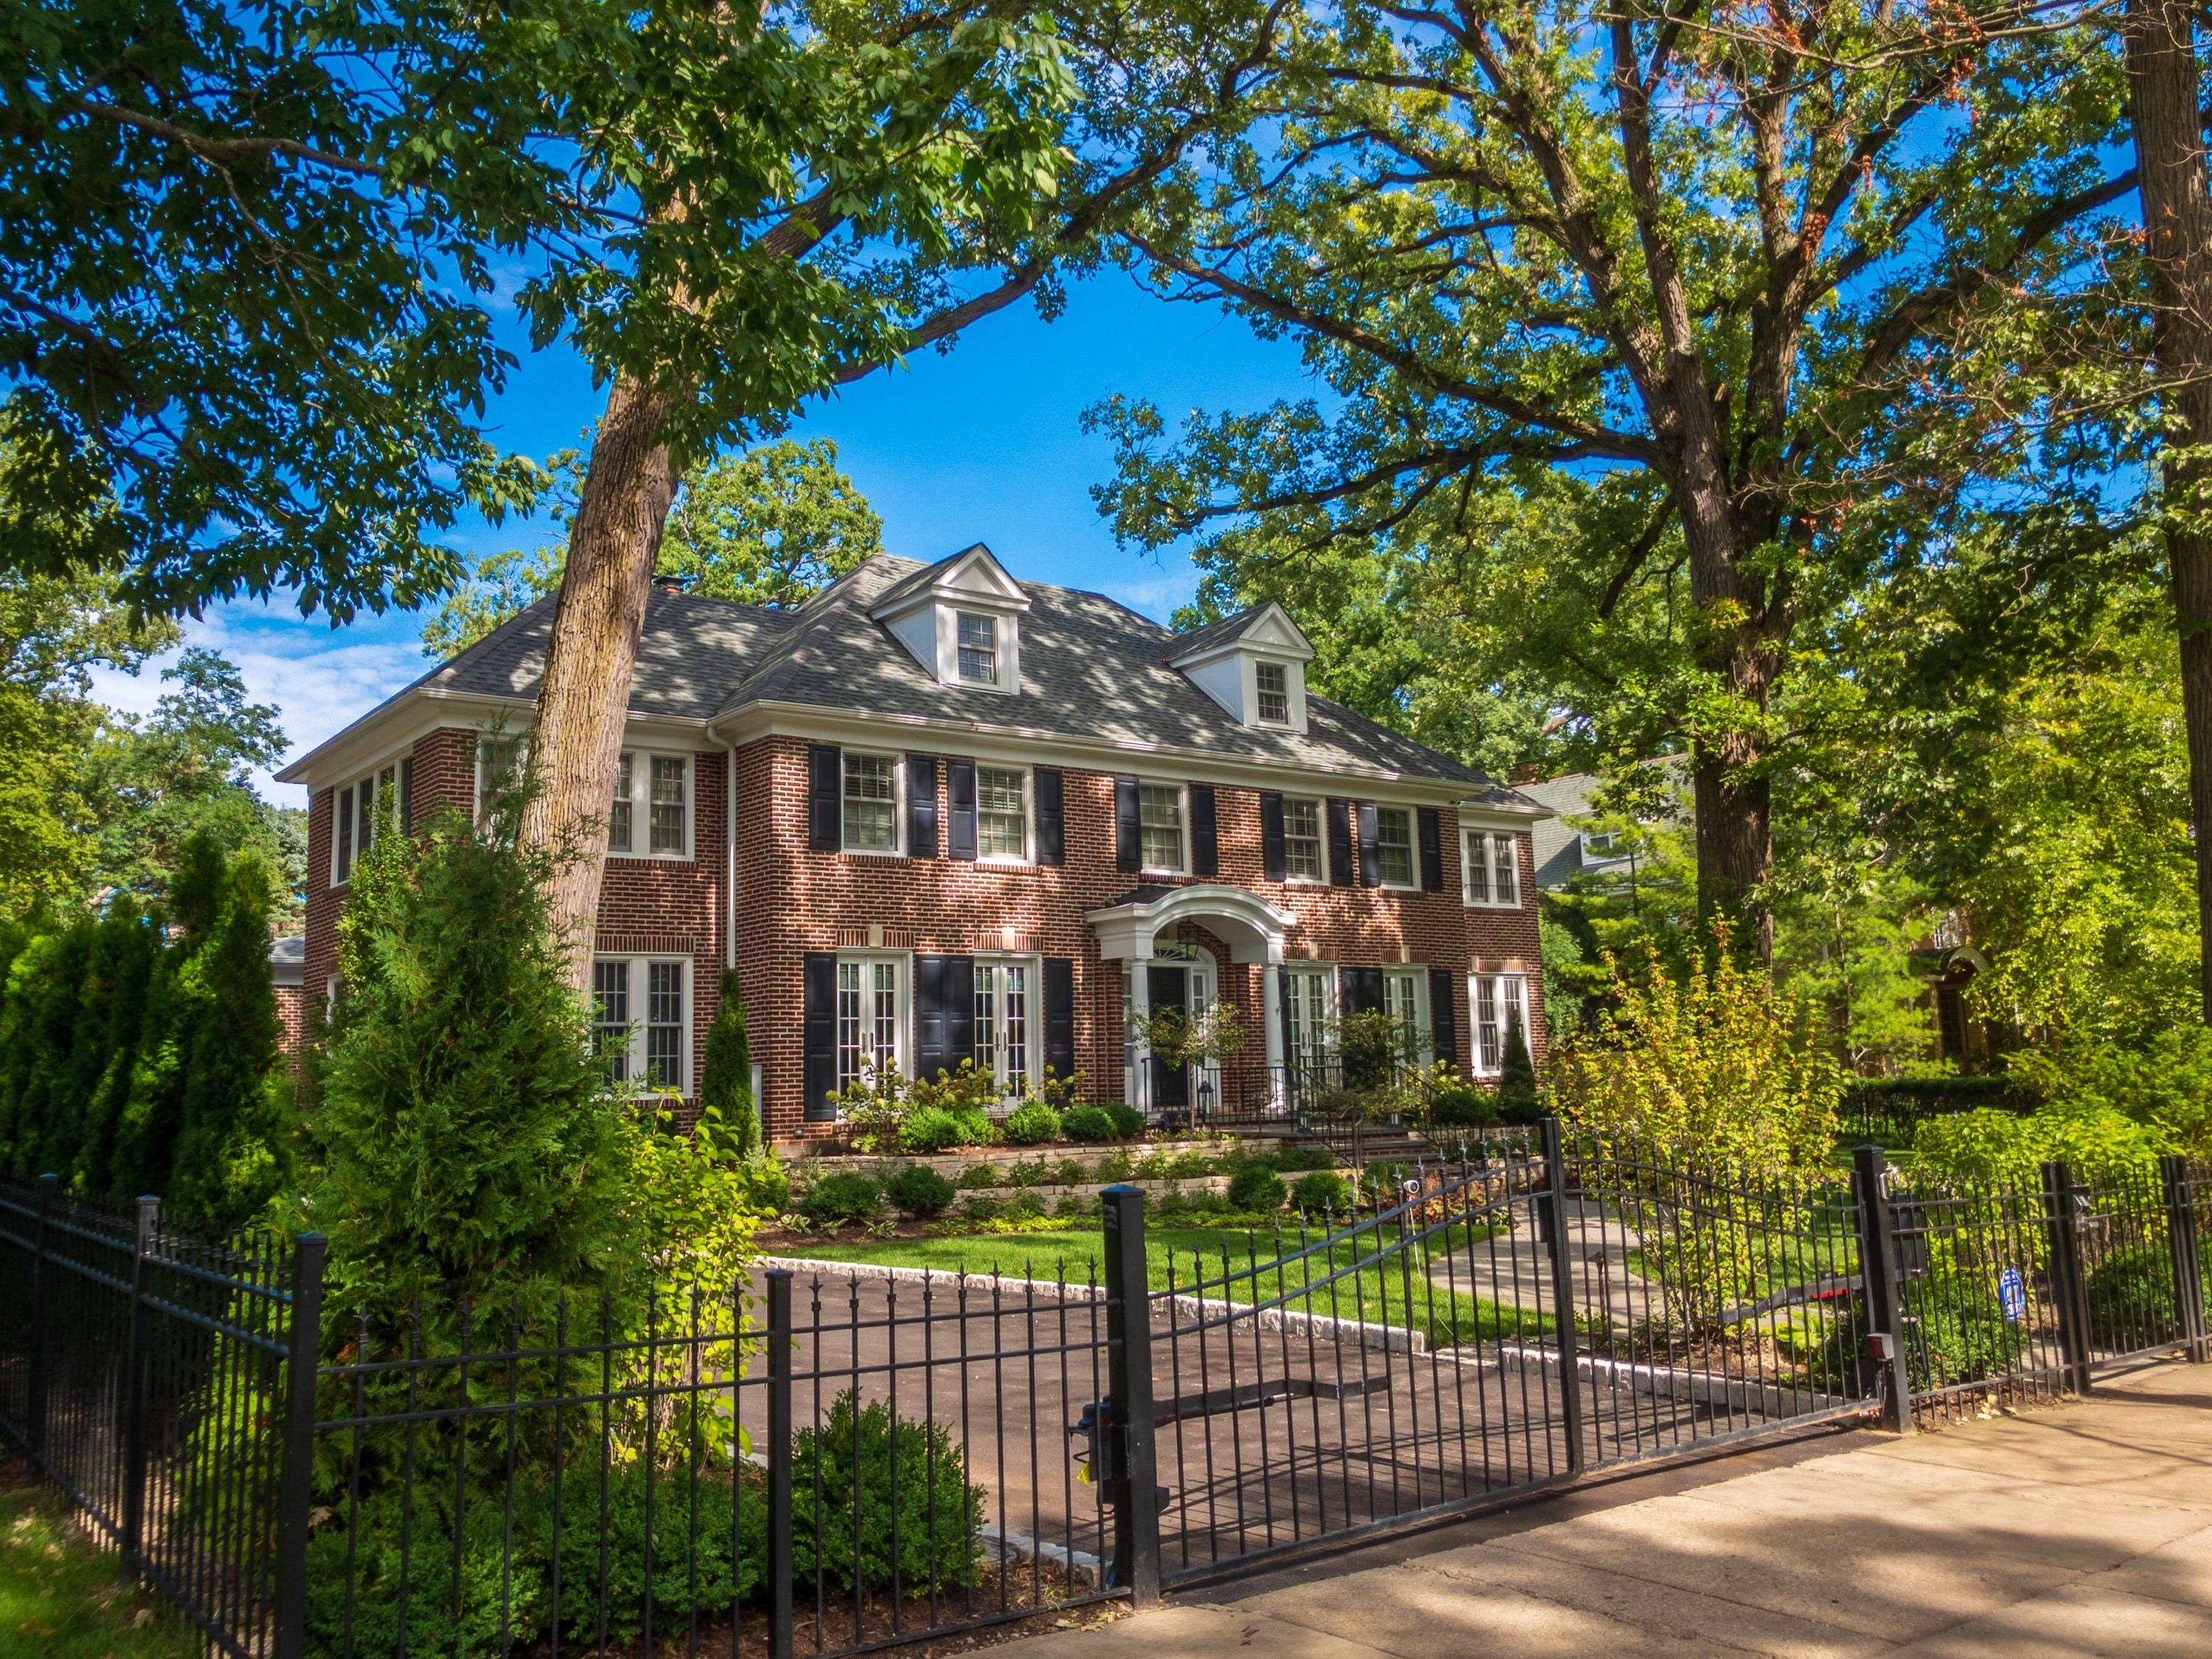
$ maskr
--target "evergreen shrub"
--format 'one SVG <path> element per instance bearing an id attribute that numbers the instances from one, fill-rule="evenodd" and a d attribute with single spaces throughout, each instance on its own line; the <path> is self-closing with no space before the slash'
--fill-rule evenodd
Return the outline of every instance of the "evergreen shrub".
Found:
<path id="1" fill-rule="evenodd" d="M 939 1107 L 925 1107 L 911 1112 L 899 1127 L 897 1133 L 899 1150 L 910 1155 L 927 1155 L 944 1152 L 967 1143 L 966 1127 L 954 1113 Z"/>
<path id="2" fill-rule="evenodd" d="M 745 1158 L 759 1149 L 762 1140 L 757 1104 L 753 1097 L 749 1035 L 740 981 L 736 970 L 726 969 L 720 978 L 718 1010 L 706 1036 L 699 1085 L 700 1103 L 720 1110 L 733 1152 Z"/>
<path id="3" fill-rule="evenodd" d="M 1146 1130 L 1146 1119 L 1141 1112 L 1125 1103 L 1109 1103 L 1103 1109 L 1113 1120 L 1115 1127 L 1115 1139 L 1131 1140 L 1141 1139 Z"/>
<path id="4" fill-rule="evenodd" d="M 1239 1169 L 1231 1178 L 1227 1194 L 1230 1206 L 1239 1212 L 1272 1212 L 1281 1208 L 1287 1194 L 1285 1184 L 1272 1168 L 1263 1163 L 1252 1162 Z"/>
<path id="5" fill-rule="evenodd" d="M 1295 1206 L 1310 1216 L 1318 1217 L 1325 1212 L 1341 1214 L 1352 1207 L 1352 1190 L 1345 1177 L 1333 1170 L 1316 1170 L 1303 1175 L 1291 1188 Z"/>
<path id="6" fill-rule="evenodd" d="M 908 1164 L 899 1169 L 883 1183 L 884 1196 L 902 1214 L 915 1219 L 933 1218 L 945 1210 L 951 1203 L 957 1190 L 950 1181 L 926 1165 Z"/>
<path id="7" fill-rule="evenodd" d="M 1040 1101 L 1030 1101 L 1016 1109 L 1001 1127 L 1005 1139 L 1015 1145 L 1040 1145 L 1058 1139 L 1061 1131 L 1061 1115 L 1050 1106 Z"/>
<path id="8" fill-rule="evenodd" d="M 1118 1127 L 1110 1114 L 1102 1108 L 1091 1105 L 1079 1105 L 1070 1109 L 1061 1119 L 1061 1130 L 1067 1139 L 1092 1144 L 1108 1142 L 1119 1138 Z"/>
<path id="9" fill-rule="evenodd" d="M 799 1212 L 813 1225 L 833 1226 L 873 1220 L 880 1212 L 884 1201 L 884 1189 L 871 1177 L 854 1170 L 834 1172 L 816 1182 L 799 1204 Z"/>

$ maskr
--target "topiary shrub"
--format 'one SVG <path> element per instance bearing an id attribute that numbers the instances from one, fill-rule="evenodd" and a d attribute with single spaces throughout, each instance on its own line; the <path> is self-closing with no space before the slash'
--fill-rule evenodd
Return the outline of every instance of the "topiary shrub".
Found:
<path id="1" fill-rule="evenodd" d="M 896 1138 L 900 1151 L 911 1155 L 926 1155 L 943 1152 L 968 1143 L 965 1138 L 965 1127 L 956 1114 L 942 1108 L 930 1107 L 915 1110 L 899 1127 Z"/>
<path id="2" fill-rule="evenodd" d="M 1042 1144 L 1059 1138 L 1062 1127 L 1060 1115 L 1044 1103 L 1033 1101 L 1018 1107 L 1000 1127 L 1005 1139 L 1011 1143 L 1027 1146 Z"/>
<path id="3" fill-rule="evenodd" d="M 1062 1116 L 1060 1128 L 1067 1139 L 1092 1144 L 1110 1141 L 1119 1138 L 1117 1127 L 1111 1115 L 1099 1106 L 1080 1105 L 1072 1109 Z"/>
<path id="4" fill-rule="evenodd" d="M 1146 1121 L 1141 1112 L 1124 1103 L 1112 1103 L 1103 1108 L 1115 1121 L 1116 1139 L 1139 1139 L 1146 1132 Z"/>
<path id="5" fill-rule="evenodd" d="M 915 1219 L 930 1218 L 943 1212 L 951 1203 L 957 1190 L 950 1181 L 926 1165 L 910 1164 L 901 1168 L 884 1183 L 884 1194 L 901 1213 Z"/>
<path id="6" fill-rule="evenodd" d="M 1231 1178 L 1227 1194 L 1231 1207 L 1242 1212 L 1271 1212 L 1280 1208 L 1288 1193 L 1285 1183 L 1273 1170 L 1264 1163 L 1251 1162 L 1238 1170 Z"/>
<path id="7" fill-rule="evenodd" d="M 1316 1170 L 1301 1176 L 1291 1192 L 1297 1207 L 1310 1215 L 1345 1212 L 1352 1206 L 1352 1195 L 1350 1182 L 1334 1170 Z"/>
<path id="8" fill-rule="evenodd" d="M 884 1200 L 883 1190 L 875 1181 L 860 1172 L 848 1170 L 831 1174 L 817 1182 L 799 1204 L 799 1212 L 811 1224 L 833 1226 L 874 1219 L 879 1214 Z"/>

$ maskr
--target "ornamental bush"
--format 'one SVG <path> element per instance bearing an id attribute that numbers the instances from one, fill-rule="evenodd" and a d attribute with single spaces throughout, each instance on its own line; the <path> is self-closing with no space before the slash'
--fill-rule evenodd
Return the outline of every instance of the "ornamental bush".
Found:
<path id="1" fill-rule="evenodd" d="M 1146 1130 L 1146 1121 L 1141 1112 L 1126 1103 L 1118 1102 L 1109 1103 L 1103 1109 L 1114 1121 L 1116 1139 L 1129 1140 L 1141 1139 Z"/>
<path id="2" fill-rule="evenodd" d="M 813 1225 L 835 1226 L 873 1220 L 880 1214 L 884 1201 L 884 1189 L 872 1178 L 857 1171 L 846 1170 L 830 1174 L 816 1182 L 799 1204 L 799 1212 Z"/>
<path id="3" fill-rule="evenodd" d="M 1288 1192 L 1280 1176 L 1265 1163 L 1255 1162 L 1245 1164 L 1231 1176 L 1227 1191 L 1231 1208 L 1243 1212 L 1272 1212 L 1281 1208 Z"/>
<path id="4" fill-rule="evenodd" d="M 964 1126 L 955 1114 L 942 1108 L 928 1107 L 913 1111 L 898 1127 L 897 1136 L 899 1150 L 910 1155 L 928 1155 L 944 1152 L 967 1143 Z"/>
<path id="5" fill-rule="evenodd" d="M 932 1218 L 944 1211 L 951 1202 L 957 1191 L 951 1182 L 926 1165 L 910 1164 L 900 1168 L 884 1182 L 884 1194 L 902 1214 L 915 1219 Z"/>
<path id="6" fill-rule="evenodd" d="M 1352 1199 L 1352 1187 L 1343 1176 L 1333 1170 L 1318 1170 L 1302 1175 L 1291 1190 L 1296 1207 L 1312 1217 L 1327 1212 L 1343 1213 L 1351 1208 Z"/>
<path id="7" fill-rule="evenodd" d="M 718 1011 L 707 1033 L 699 1082 L 701 1103 L 719 1109 L 732 1151 L 740 1157 L 749 1156 L 760 1147 L 761 1135 L 757 1108 L 752 1089 L 749 1036 L 741 984 L 736 970 L 726 969 L 720 977 Z"/>
<path id="8" fill-rule="evenodd" d="M 1432 1127 L 1449 1128 L 1476 1128 L 1503 1121 L 1498 1101 L 1484 1091 L 1469 1086 L 1441 1091 L 1431 1103 L 1429 1121 Z"/>
<path id="9" fill-rule="evenodd" d="M 1001 1128 L 1005 1139 L 1017 1145 L 1040 1145 L 1060 1138 L 1062 1126 L 1060 1114 L 1042 1101 L 1031 1101 L 1019 1107 L 1006 1119 Z"/>
<path id="10" fill-rule="evenodd" d="M 1069 1109 L 1061 1119 L 1061 1131 L 1069 1140 L 1092 1144 L 1108 1142 L 1118 1138 L 1117 1126 L 1110 1115 L 1099 1106 L 1080 1105 Z"/>

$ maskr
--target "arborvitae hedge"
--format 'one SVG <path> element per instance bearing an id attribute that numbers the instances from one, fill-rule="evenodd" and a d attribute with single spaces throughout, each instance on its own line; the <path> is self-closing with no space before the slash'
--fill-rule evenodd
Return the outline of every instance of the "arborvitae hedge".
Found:
<path id="1" fill-rule="evenodd" d="M 701 1105 L 719 1110 L 732 1152 L 750 1157 L 760 1146 L 760 1126 L 752 1088 L 749 1038 L 740 981 L 734 969 L 725 969 L 720 981 L 720 1006 L 707 1035 L 700 1083 Z"/>
<path id="2" fill-rule="evenodd" d="M 0 1170 L 21 1181 L 52 1170 L 71 1193 L 122 1200 L 150 1193 L 204 1226 L 227 1231 L 256 1218 L 289 1184 L 293 1139 L 289 1069 L 279 1062 L 279 1027 L 269 960 L 270 873 L 253 854 L 230 862 L 212 841 L 189 841 L 171 896 L 168 922 L 119 896 L 102 920 L 84 918 L 0 946 L 12 956 L 0 996 Z"/>

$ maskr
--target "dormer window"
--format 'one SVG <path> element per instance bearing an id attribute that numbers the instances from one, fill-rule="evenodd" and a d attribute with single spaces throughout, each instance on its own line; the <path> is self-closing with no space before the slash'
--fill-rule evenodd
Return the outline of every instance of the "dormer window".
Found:
<path id="1" fill-rule="evenodd" d="M 1291 719 L 1288 666 L 1279 663 L 1262 662 L 1255 665 L 1259 720 L 1262 724 L 1289 725 Z"/>
<path id="2" fill-rule="evenodd" d="M 957 669 L 959 678 L 965 683 L 995 684 L 998 681 L 998 631 L 994 617 L 963 612 L 957 615 Z"/>

